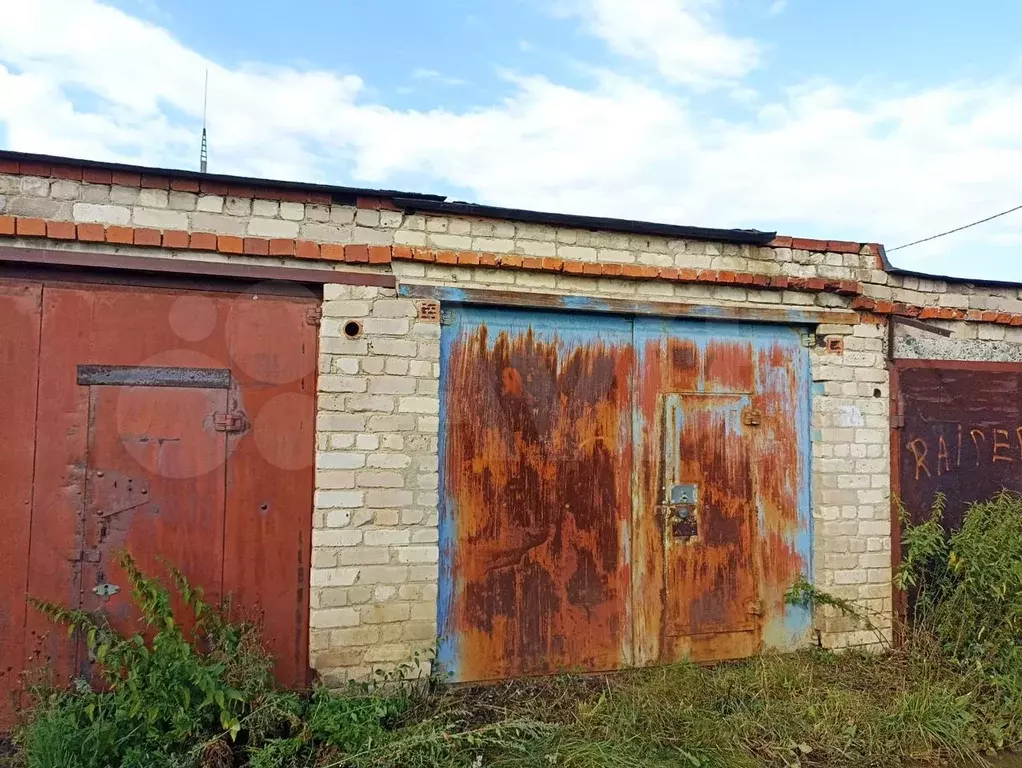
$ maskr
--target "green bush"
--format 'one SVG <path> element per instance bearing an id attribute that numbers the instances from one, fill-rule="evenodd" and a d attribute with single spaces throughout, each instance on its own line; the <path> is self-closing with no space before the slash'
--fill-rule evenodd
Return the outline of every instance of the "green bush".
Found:
<path id="1" fill-rule="evenodd" d="M 151 641 L 139 634 L 122 637 L 100 616 L 33 600 L 34 605 L 55 621 L 80 634 L 97 666 L 99 690 L 80 679 L 67 691 L 37 692 L 37 703 L 19 737 L 22 761 L 30 768 L 185 768 L 190 765 L 218 768 L 247 763 L 261 768 L 314 765 L 319 753 L 343 755 L 363 751 L 386 738 L 387 730 L 408 707 L 409 688 L 384 675 L 379 682 L 390 687 L 386 693 L 379 684 L 354 687 L 341 696 L 318 690 L 309 695 L 274 690 L 271 659 L 262 648 L 254 625 L 227 622 L 177 570 L 171 569 L 171 583 L 194 619 L 194 628 L 186 634 L 171 608 L 171 590 L 141 572 L 127 553 L 119 558 L 131 582 L 133 600 L 152 635 Z"/>
<path id="2" fill-rule="evenodd" d="M 903 564 L 896 575 L 896 585 L 913 593 L 911 640 L 917 645 L 929 641 L 936 645 L 942 658 L 953 664 L 958 673 L 975 681 L 977 698 L 982 698 L 989 725 L 999 741 L 1022 742 L 1022 496 L 1005 491 L 989 501 L 971 505 L 958 531 L 948 531 L 943 524 L 944 498 L 939 495 L 928 519 L 917 525 L 905 524 Z"/>
<path id="3" fill-rule="evenodd" d="M 897 584 L 914 595 L 913 623 L 904 643 L 893 650 L 878 641 L 881 652 L 805 650 L 704 667 L 684 663 L 601 676 L 573 676 L 469 688 L 409 685 L 402 671 L 344 691 L 283 692 L 272 687 L 271 665 L 252 627 L 225 622 L 178 573 L 173 573 L 173 586 L 196 618 L 194 633 L 184 634 L 171 611 L 170 591 L 145 576 L 125 557 L 134 597 L 154 638 L 119 637 L 99 618 L 49 605 L 38 607 L 81 634 L 101 666 L 101 692 L 79 680 L 70 690 L 45 694 L 19 738 L 22 762 L 30 768 L 230 768 L 634 768 L 688 766 L 819 768 L 976 763 L 986 751 L 1022 747 L 1022 497 L 1004 494 L 970 509 L 960 532 L 945 531 L 940 497 L 928 521 L 906 526 Z M 810 606 L 826 605 L 859 618 L 882 638 L 881 622 L 801 579 L 789 590 L 788 601 Z"/>

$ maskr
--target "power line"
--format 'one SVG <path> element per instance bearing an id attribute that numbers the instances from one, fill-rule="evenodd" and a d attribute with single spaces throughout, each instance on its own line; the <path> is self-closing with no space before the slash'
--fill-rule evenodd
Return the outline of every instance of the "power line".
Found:
<path id="1" fill-rule="evenodd" d="M 886 249 L 888 253 L 913 246 L 955 233 L 990 221 L 1022 209 L 1022 205 L 1020 205 L 977 221 L 943 232 L 918 240 L 892 248 Z"/>

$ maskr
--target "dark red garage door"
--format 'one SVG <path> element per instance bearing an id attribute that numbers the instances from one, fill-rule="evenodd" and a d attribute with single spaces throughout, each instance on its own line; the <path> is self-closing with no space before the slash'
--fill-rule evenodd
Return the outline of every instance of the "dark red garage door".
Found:
<path id="1" fill-rule="evenodd" d="M 83 649 L 26 605 L 26 595 L 106 613 L 116 627 L 135 628 L 127 579 L 114 560 L 118 551 L 127 549 L 149 572 L 165 572 L 164 561 L 176 565 L 213 600 L 230 595 L 235 609 L 262 621 L 267 643 L 277 657 L 281 683 L 304 685 L 307 672 L 308 568 L 313 482 L 318 299 L 264 288 L 203 289 L 47 279 L 0 280 L 0 528 L 4 533 L 4 554 L 0 562 L 0 722 L 11 721 L 25 668 L 49 667 L 59 682 L 90 673 Z"/>

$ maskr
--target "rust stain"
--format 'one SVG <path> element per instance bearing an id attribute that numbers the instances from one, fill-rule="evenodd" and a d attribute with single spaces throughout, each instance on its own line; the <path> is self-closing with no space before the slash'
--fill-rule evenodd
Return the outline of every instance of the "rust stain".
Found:
<path id="1" fill-rule="evenodd" d="M 449 358 L 450 373 L 445 392 L 448 416 L 445 458 L 445 491 L 453 507 L 454 545 L 451 567 L 455 591 L 446 624 L 458 637 L 457 679 L 470 680 L 555 672 L 566 668 L 607 669 L 622 665 L 630 632 L 627 614 L 630 575 L 627 540 L 630 513 L 631 442 L 630 425 L 632 354 L 629 345 L 613 346 L 594 339 L 577 344 L 558 339 L 540 339 L 531 328 L 521 333 L 502 331 L 491 341 L 486 324 L 456 339 Z"/>
<path id="2" fill-rule="evenodd" d="M 655 329 L 645 339 L 638 358 L 636 409 L 642 429 L 637 441 L 635 607 L 637 662 L 669 662 L 685 656 L 701 662 L 750 655 L 768 641 L 783 646 L 798 630 L 774 631 L 788 621 L 782 595 L 798 574 L 807 568 L 809 534 L 799 513 L 806 461 L 806 439 L 796 413 L 809 407 L 798 371 L 798 344 L 770 343 L 708 332 L 703 344 Z M 697 495 L 698 536 L 679 538 L 663 516 L 648 514 L 655 505 L 667 503 L 673 490 L 679 498 L 693 486 Z M 743 423 L 742 414 L 752 409 L 761 414 L 756 424 Z"/>
<path id="3" fill-rule="evenodd" d="M 751 392 L 755 385 L 755 368 L 753 364 L 753 349 L 751 343 L 728 341 L 712 341 L 707 344 L 705 355 L 705 374 L 706 390 L 710 392 Z"/>
<path id="4" fill-rule="evenodd" d="M 760 596 L 764 609 L 763 624 L 780 621 L 785 609 L 783 598 L 785 591 L 807 567 L 808 551 L 801 551 L 796 543 L 803 532 L 799 514 L 799 478 L 808 474 L 808 457 L 798 433 L 799 425 L 794 415 L 798 410 L 802 394 L 791 348 L 780 344 L 773 344 L 760 351 L 758 357 L 756 406 L 762 414 L 761 423 L 752 431 L 753 449 L 755 457 L 756 491 L 760 523 L 758 556 L 759 560 Z M 802 402 L 802 408 L 808 408 L 808 403 Z"/>

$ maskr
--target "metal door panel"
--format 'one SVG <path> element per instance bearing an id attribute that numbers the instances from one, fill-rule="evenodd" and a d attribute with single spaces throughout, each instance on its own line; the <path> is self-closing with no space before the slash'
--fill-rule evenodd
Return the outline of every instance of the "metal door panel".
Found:
<path id="1" fill-rule="evenodd" d="M 458 308 L 442 331 L 440 568 L 439 622 L 441 638 L 439 657 L 441 671 L 463 681 L 552 673 L 564 669 L 608 670 L 631 662 L 629 521 L 631 516 L 631 324 L 625 318 Z"/>
<path id="2" fill-rule="evenodd" d="M 640 318 L 635 321 L 636 367 L 635 452 L 634 583 L 636 664 L 669 661 L 688 655 L 699 661 L 746 655 L 759 647 L 792 647 L 804 639 L 810 627 L 807 612 L 783 605 L 783 593 L 800 573 L 811 573 L 811 518 L 809 504 L 809 362 L 797 331 L 788 328 L 729 323 L 694 323 Z M 672 531 L 667 513 L 672 493 L 694 488 L 701 535 L 692 537 L 687 523 Z"/>
<path id="3" fill-rule="evenodd" d="M 751 630 L 756 626 L 751 610 L 758 599 L 753 547 L 756 530 L 755 497 L 747 436 L 749 429 L 742 424 L 743 414 L 752 407 L 749 395 L 664 394 L 663 398 L 664 418 L 663 463 L 660 502 L 655 511 L 662 519 L 665 570 L 665 635 L 670 637 Z"/>
<path id="4" fill-rule="evenodd" d="M 317 352 L 318 327 L 308 321 L 309 312 L 319 305 L 314 298 L 307 299 L 240 296 L 227 310 L 225 330 L 234 373 L 244 400 L 238 404 L 249 422 L 245 431 L 229 434 L 224 564 L 224 590 L 233 596 L 232 602 L 262 622 L 265 642 L 277 659 L 275 673 L 280 684 L 302 686 L 308 683 L 308 582 L 314 480 Z"/>
<path id="5" fill-rule="evenodd" d="M 943 493 L 947 499 L 944 521 L 952 529 L 960 527 L 966 510 L 971 503 L 988 499 L 1003 489 L 1022 491 L 1022 365 L 1015 364 L 926 361 L 899 361 L 894 387 L 895 409 L 904 418 L 892 441 L 898 485 L 895 489 L 914 523 L 927 518 L 937 493 Z"/>
<path id="6" fill-rule="evenodd" d="M 36 452 L 28 588 L 28 596 L 69 607 L 80 608 L 84 534 L 84 505 L 89 409 L 89 389 L 77 385 L 76 362 L 91 357 L 94 297 L 88 292 L 66 291 L 44 286 L 39 372 L 39 400 L 35 446 Z M 69 642 L 65 631 L 35 610 L 28 610 L 26 624 L 26 667 L 45 671 L 48 683 L 59 686 L 67 684 L 75 674 L 75 643 Z"/>
<path id="7" fill-rule="evenodd" d="M 132 603 L 131 587 L 116 558 L 122 550 L 131 554 L 145 574 L 162 574 L 169 564 L 181 570 L 192 583 L 203 588 L 207 599 L 215 604 L 221 595 L 226 444 L 226 435 L 214 428 L 215 415 L 226 410 L 228 391 L 221 389 L 142 386 L 90 386 L 90 406 L 83 576 L 83 608 L 103 611 L 115 628 L 125 634 L 145 630 Z M 176 616 L 187 631 L 190 615 L 175 598 Z"/>
<path id="8" fill-rule="evenodd" d="M 158 559 L 179 567 L 215 601 L 228 588 L 238 592 L 234 605 L 247 616 L 260 614 L 271 652 L 280 658 L 281 682 L 303 684 L 307 674 L 308 563 L 311 526 L 316 326 L 307 319 L 317 300 L 264 294 L 186 291 L 142 286 L 47 283 L 44 287 L 38 387 L 39 397 L 32 521 L 28 583 L 29 595 L 72 607 L 103 606 L 117 622 L 126 620 L 126 581 L 109 560 L 122 544 L 150 571 L 165 572 Z M 26 665 L 47 667 L 55 684 L 65 684 L 76 671 L 74 643 L 37 612 L 29 610 L 25 623 Z M 171 511 L 159 503 L 139 503 L 139 491 L 173 500 Z M 120 485 L 96 483 L 98 471 Z M 233 505 L 225 511 L 225 494 L 230 492 Z M 244 311 L 231 312 L 242 301 Z"/>
<path id="9" fill-rule="evenodd" d="M 4 555 L 0 560 L 0 725 L 11 720 L 19 702 L 20 674 L 24 657 L 25 590 L 27 581 L 33 474 L 42 289 L 41 284 L 0 280 L 0 421 L 3 425 L 0 435 L 0 528 L 3 532 Z"/>

